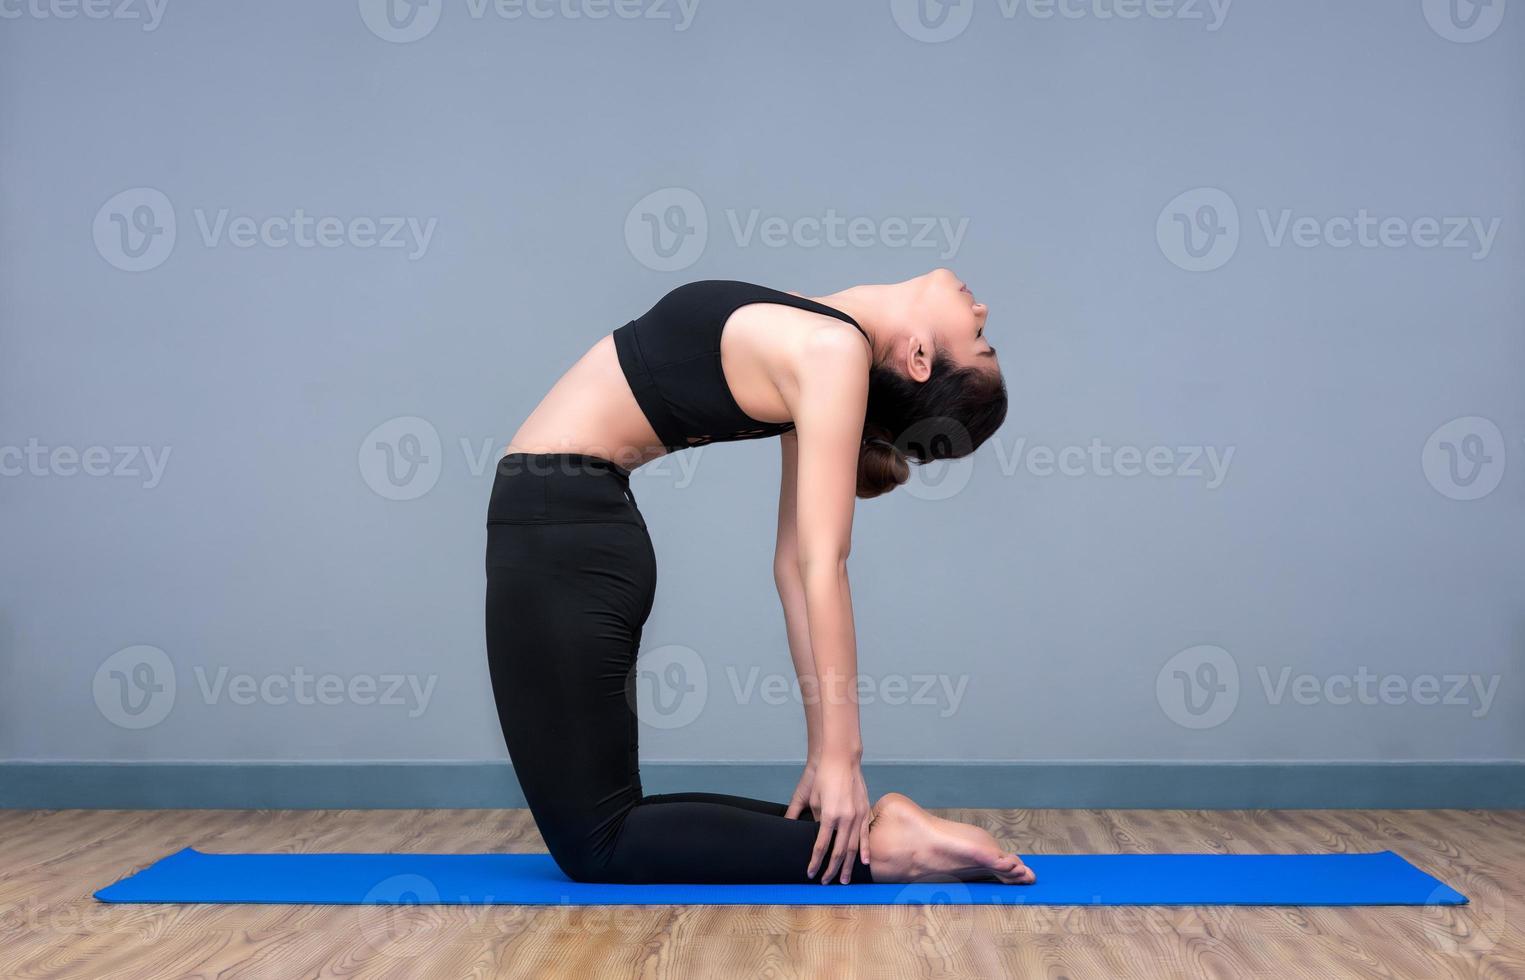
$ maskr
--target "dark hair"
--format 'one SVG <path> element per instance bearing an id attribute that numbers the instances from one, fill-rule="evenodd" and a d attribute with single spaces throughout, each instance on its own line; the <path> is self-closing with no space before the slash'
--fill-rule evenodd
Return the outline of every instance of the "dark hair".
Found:
<path id="1" fill-rule="evenodd" d="M 1004 381 L 997 370 L 956 365 L 943 349 L 937 350 L 928 380 L 919 383 L 879 362 L 870 368 L 865 428 L 857 472 L 857 497 L 867 499 L 886 493 L 910 478 L 909 463 L 961 458 L 970 454 L 999 428 L 1006 417 L 1008 402 Z"/>

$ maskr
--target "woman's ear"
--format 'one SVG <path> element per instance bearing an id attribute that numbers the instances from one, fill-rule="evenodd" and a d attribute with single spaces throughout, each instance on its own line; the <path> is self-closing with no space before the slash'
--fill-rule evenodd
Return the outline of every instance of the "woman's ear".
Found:
<path id="1" fill-rule="evenodd" d="M 906 339 L 905 370 L 907 377 L 918 383 L 924 383 L 929 379 L 932 371 L 933 353 L 931 343 L 916 334 L 911 334 Z"/>

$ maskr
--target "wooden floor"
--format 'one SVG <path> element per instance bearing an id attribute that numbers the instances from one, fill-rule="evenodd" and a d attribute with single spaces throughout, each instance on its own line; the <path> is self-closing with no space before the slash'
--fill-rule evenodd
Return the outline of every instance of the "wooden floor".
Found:
<path id="1" fill-rule="evenodd" d="M 210 851 L 540 851 L 539 837 L 525 811 L 0 811 L 0 978 L 295 978 L 638 977 L 947 976 L 1081 978 L 1165 977 L 1384 978 L 1466 977 L 1525 978 L 1525 811 L 942 811 L 984 825 L 1020 849 L 1035 852 L 1327 852 L 1392 849 L 1472 898 L 1464 908 L 1393 908 L 697 907 L 642 908 L 163 906 L 107 906 L 92 901 L 90 892 L 187 845 Z"/>

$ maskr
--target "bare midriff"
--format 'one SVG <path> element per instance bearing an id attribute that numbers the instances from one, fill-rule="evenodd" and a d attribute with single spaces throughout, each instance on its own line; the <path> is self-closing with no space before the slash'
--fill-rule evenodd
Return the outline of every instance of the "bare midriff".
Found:
<path id="1" fill-rule="evenodd" d="M 630 470 L 667 452 L 637 403 L 619 363 L 612 336 L 605 336 L 560 378 L 510 440 L 506 453 L 579 453 L 607 459 Z"/>

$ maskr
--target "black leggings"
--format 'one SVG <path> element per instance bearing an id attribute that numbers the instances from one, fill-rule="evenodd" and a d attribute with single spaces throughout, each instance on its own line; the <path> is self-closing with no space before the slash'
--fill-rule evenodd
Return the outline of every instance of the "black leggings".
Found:
<path id="1" fill-rule="evenodd" d="M 488 512 L 486 635 L 491 677 L 499 718 L 514 769 L 545 844 L 560 868 L 574 880 L 615 882 L 764 883 L 803 882 L 819 826 L 809 819 L 787 820 L 784 805 L 715 794 L 643 795 L 638 766 L 638 723 L 632 694 L 642 627 L 651 609 L 656 580 L 655 558 L 644 521 L 629 490 L 627 472 L 604 459 L 578 454 L 509 454 L 499 462 Z M 853 882 L 872 882 L 868 868 L 854 855 Z"/>

